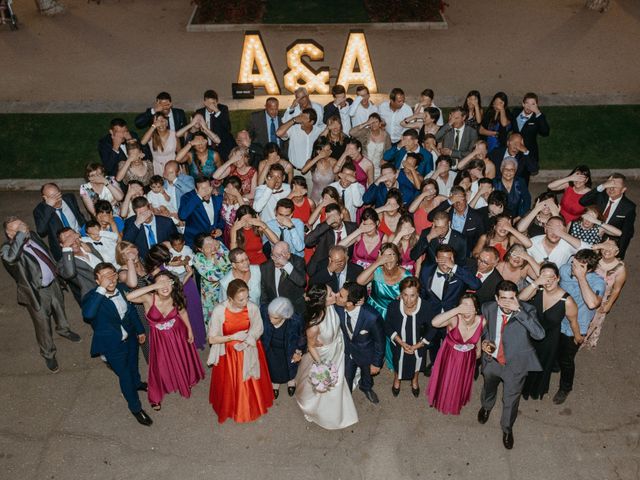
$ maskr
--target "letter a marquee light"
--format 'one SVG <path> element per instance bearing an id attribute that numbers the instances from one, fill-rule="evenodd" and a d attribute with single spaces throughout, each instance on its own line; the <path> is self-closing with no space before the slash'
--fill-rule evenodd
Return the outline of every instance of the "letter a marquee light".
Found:
<path id="1" fill-rule="evenodd" d="M 377 93 L 377 85 L 364 32 L 360 31 L 351 31 L 348 38 L 338 77 L 337 84 L 344 86 L 348 90 L 350 85 L 357 85 L 364 84 L 368 89 L 370 93 Z M 356 61 L 360 70 L 355 72 Z"/>
<path id="2" fill-rule="evenodd" d="M 329 81 L 330 74 L 328 67 L 322 67 L 316 70 L 309 66 L 302 58 L 304 55 L 313 61 L 320 61 L 324 59 L 324 49 L 313 40 L 297 40 L 288 47 L 286 55 L 288 68 L 285 72 L 284 79 L 285 88 L 293 93 L 298 87 L 303 86 L 307 89 L 308 93 L 328 94 L 330 92 Z"/>
<path id="3" fill-rule="evenodd" d="M 280 89 L 274 74 L 273 69 L 260 35 L 259 32 L 246 32 L 244 39 L 240 70 L 238 78 L 238 83 L 252 83 L 256 88 L 263 87 L 268 94 L 273 95 L 280 94 Z M 258 71 L 254 73 L 254 65 Z"/>

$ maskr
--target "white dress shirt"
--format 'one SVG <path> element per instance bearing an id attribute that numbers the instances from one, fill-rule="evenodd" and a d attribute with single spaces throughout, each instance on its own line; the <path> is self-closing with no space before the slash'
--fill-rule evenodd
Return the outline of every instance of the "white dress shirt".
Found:
<path id="1" fill-rule="evenodd" d="M 350 312 L 345 309 L 345 321 L 348 322 L 351 328 L 351 332 L 348 327 L 347 329 L 350 338 L 353 338 L 353 335 L 358 333 L 355 329 L 360 312 L 362 306 L 357 306 Z"/>
<path id="2" fill-rule="evenodd" d="M 406 118 L 413 115 L 413 111 L 408 105 L 404 104 L 399 110 L 393 111 L 390 106 L 389 102 L 383 102 L 378 108 L 378 112 L 386 124 L 386 130 L 390 136 L 392 143 L 397 143 L 406 129 L 399 124 Z"/>
<path id="3" fill-rule="evenodd" d="M 325 127 L 323 120 L 324 116 L 324 111 L 323 106 L 315 102 L 311 102 L 311 106 L 315 111 L 317 115 L 317 120 L 315 125 L 321 128 L 323 131 Z M 282 122 L 285 123 L 291 119 L 295 117 L 301 113 L 300 105 L 296 105 L 293 109 L 287 108 L 284 113 L 282 118 Z"/>
<path id="4" fill-rule="evenodd" d="M 255 191 L 253 206 L 254 210 L 259 213 L 261 220 L 266 223 L 275 218 L 275 211 L 276 205 L 279 200 L 288 196 L 291 190 L 290 185 L 284 182 L 276 193 L 265 184 L 258 186 Z"/>
<path id="5" fill-rule="evenodd" d="M 118 234 L 114 232 L 104 230 L 100 230 L 100 239 L 97 241 L 88 236 L 80 238 L 83 242 L 92 245 L 102 257 L 104 261 L 112 264 L 113 265 L 117 265 L 115 255 L 115 251 L 119 238 Z"/>
<path id="6" fill-rule="evenodd" d="M 126 315 L 128 308 L 127 302 L 117 289 L 112 293 L 108 293 L 105 288 L 101 287 L 96 288 L 96 292 L 107 297 L 115 306 L 117 310 L 121 320 L 123 320 Z M 128 333 L 121 324 L 120 326 L 122 335 L 121 340 L 123 341 L 128 338 Z"/>
<path id="7" fill-rule="evenodd" d="M 212 198 L 210 197 L 208 202 L 203 201 L 202 197 L 198 195 L 207 214 L 210 226 L 211 225 L 213 225 L 215 217 L 215 213 Z"/>
<path id="8" fill-rule="evenodd" d="M 93 254 L 87 251 L 85 256 L 74 255 L 74 257 L 86 263 L 93 269 L 98 265 L 101 261 L 98 257 Z"/>
<path id="9" fill-rule="evenodd" d="M 365 188 L 359 183 L 355 182 L 345 188 L 338 181 L 329 184 L 337 190 L 339 195 L 344 199 L 345 208 L 349 211 L 351 221 L 355 221 L 356 217 L 357 209 L 363 205 L 363 196 L 365 192 Z"/>
<path id="10" fill-rule="evenodd" d="M 442 300 L 445 282 L 447 280 L 447 276 L 452 275 L 457 271 L 457 265 L 454 265 L 450 273 L 446 273 L 442 272 L 438 267 L 434 273 L 434 277 L 431 284 L 431 290 L 438 298 Z M 446 276 L 437 275 L 439 274 L 443 274 Z"/>
<path id="11" fill-rule="evenodd" d="M 357 95 L 354 100 L 349 109 L 349 114 L 351 118 L 351 123 L 352 127 L 360 125 L 368 120 L 370 115 L 378 112 L 378 107 L 370 101 L 368 107 L 365 108 L 362 104 L 362 97 L 359 95 Z M 348 134 L 348 129 L 344 131 Z"/>
<path id="12" fill-rule="evenodd" d="M 298 123 L 289 128 L 285 136 L 281 137 L 282 140 L 289 140 L 289 146 L 288 150 L 289 160 L 295 168 L 299 170 L 303 168 L 305 164 L 311 157 L 313 149 L 313 145 L 325 128 L 314 124 L 311 131 L 308 135 Z"/>

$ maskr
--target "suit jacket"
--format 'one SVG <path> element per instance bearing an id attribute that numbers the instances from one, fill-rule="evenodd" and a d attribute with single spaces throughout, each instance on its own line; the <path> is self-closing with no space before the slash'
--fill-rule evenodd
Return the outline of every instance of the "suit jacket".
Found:
<path id="1" fill-rule="evenodd" d="M 126 161 L 127 157 L 121 148 L 116 151 L 113 150 L 112 139 L 111 134 L 108 133 L 98 141 L 98 152 L 105 170 L 106 175 L 111 176 L 117 176 L 118 166 L 120 161 Z M 152 160 L 152 154 L 148 144 L 141 147 L 146 159 Z M 133 139 L 139 140 L 138 135 L 134 132 L 130 132 Z"/>
<path id="2" fill-rule="evenodd" d="M 460 159 L 466 156 L 473 150 L 475 141 L 478 139 L 478 133 L 476 129 L 466 126 L 463 131 L 462 137 L 459 141 L 459 149 L 454 149 L 455 129 L 447 123 L 439 129 L 435 136 L 438 143 L 442 142 L 444 148 L 452 149 L 451 157 L 453 158 Z"/>
<path id="3" fill-rule="evenodd" d="M 42 201 L 34 208 L 33 213 L 36 229 L 39 235 L 44 238 L 46 237 L 53 256 L 56 261 L 62 257 L 62 251 L 56 233 L 64 227 L 54 208 Z M 63 202 L 71 209 L 80 227 L 84 226 L 86 222 L 85 216 L 80 212 L 75 195 L 71 193 L 63 193 L 62 198 Z"/>
<path id="4" fill-rule="evenodd" d="M 336 306 L 335 309 L 340 321 L 340 326 L 344 336 L 345 350 L 345 354 L 354 360 L 355 363 L 362 368 L 367 368 L 370 364 L 381 368 L 383 363 L 386 343 L 382 317 L 374 308 L 367 304 L 363 304 L 360 308 L 360 311 L 353 332 L 353 336 L 351 339 L 347 330 L 345 310 L 343 307 Z"/>
<path id="5" fill-rule="evenodd" d="M 389 190 L 384 183 L 377 184 L 373 183 L 368 187 L 363 196 L 363 204 L 368 205 L 373 205 L 375 209 L 380 207 L 386 203 L 386 198 Z M 409 179 L 403 169 L 399 171 L 397 181 L 397 186 L 402 196 L 403 203 L 407 207 L 412 203 L 415 198 L 420 192 Z"/>
<path id="6" fill-rule="evenodd" d="M 431 231 L 431 226 L 422 231 L 417 243 L 412 249 L 410 253 L 410 257 L 413 261 L 417 261 L 422 255 L 426 253 L 426 262 L 431 264 L 435 263 L 436 250 L 440 244 L 437 238 L 430 241 L 427 240 L 427 237 Z M 455 260 L 457 264 L 462 265 L 466 264 L 467 252 L 467 242 L 463 235 L 451 229 L 449 240 L 447 244 L 453 248 L 455 252 Z"/>
<path id="7" fill-rule="evenodd" d="M 305 246 L 309 248 L 315 247 L 315 250 L 309 262 L 308 272 L 312 276 L 318 268 L 317 266 L 320 261 L 328 257 L 329 249 L 336 245 L 334 230 L 325 222 L 321 222 L 311 231 L 305 236 Z M 356 223 L 352 222 L 344 222 L 345 228 L 348 235 L 357 229 Z M 351 257 L 353 250 L 353 245 L 349 249 L 349 256 Z"/>
<path id="8" fill-rule="evenodd" d="M 462 234 L 466 240 L 466 250 L 467 254 L 470 254 L 475 246 L 479 238 L 485 231 L 485 219 L 481 212 L 476 211 L 473 207 L 467 206 L 467 213 Z M 448 201 L 443 201 L 428 214 L 429 221 L 433 221 L 435 214 L 439 211 L 448 211 L 450 219 L 453 219 L 454 210 Z"/>
<path id="9" fill-rule="evenodd" d="M 151 108 L 147 108 L 145 112 L 136 116 L 135 120 L 135 124 L 136 128 L 141 129 L 147 129 L 152 125 L 153 121 L 153 113 L 151 113 Z M 186 115 L 184 110 L 173 107 L 171 109 L 171 115 L 173 118 L 175 129 L 175 131 L 178 131 L 188 123 L 187 120 Z"/>
<path id="10" fill-rule="evenodd" d="M 535 307 L 529 304 L 520 302 L 521 310 L 516 314 L 512 315 L 502 331 L 501 342 L 505 357 L 505 373 L 518 377 L 523 375 L 530 371 L 541 371 L 542 369 L 530 339 L 541 340 L 545 335 L 545 331 L 538 321 Z M 484 304 L 481 309 L 482 313 L 487 322 L 482 335 L 483 340 L 496 341 L 496 321 L 498 306 L 494 301 Z M 482 359 L 483 369 L 489 360 L 487 354 L 483 352 Z"/>
<path id="11" fill-rule="evenodd" d="M 292 274 L 281 274 L 279 280 L 278 291 L 276 291 L 275 276 L 275 264 L 271 258 L 266 262 L 260 265 L 261 277 L 261 303 L 269 303 L 278 296 L 287 297 L 292 303 L 296 312 L 303 313 L 305 309 L 304 293 L 306 288 L 306 271 L 304 258 L 292 254 L 289 261 L 293 266 Z"/>
<path id="12" fill-rule="evenodd" d="M 137 313 L 135 306 L 127 301 L 128 308 L 125 316 L 122 320 L 115 305 L 107 296 L 97 292 L 97 288 L 93 288 L 83 297 L 81 305 L 82 309 L 82 314 L 84 321 L 90 324 L 94 332 L 91 347 L 91 356 L 94 357 L 103 354 L 116 352 L 121 349 L 126 348 L 122 338 L 121 326 L 131 336 L 137 336 L 145 333 L 144 328 Z M 117 288 L 126 302 L 124 285 L 118 284 Z"/>
<path id="13" fill-rule="evenodd" d="M 218 117 L 211 113 L 209 128 L 220 138 L 221 142 L 218 146 L 218 151 L 223 160 L 226 161 L 231 150 L 237 145 L 231 131 L 231 124 L 228 106 L 222 104 L 218 104 L 219 112 L 220 110 Z M 195 111 L 202 115 L 206 120 L 206 108 L 204 107 Z"/>
<path id="14" fill-rule="evenodd" d="M 512 187 L 510 192 L 507 191 L 500 177 L 496 177 L 493 181 L 494 190 L 503 191 L 507 194 L 507 209 L 518 217 L 524 217 L 531 207 L 531 195 L 524 179 L 519 177 L 514 178 Z"/>
<path id="15" fill-rule="evenodd" d="M 190 175 L 183 174 L 179 174 L 175 180 L 173 185 L 174 185 L 176 192 L 176 202 L 178 209 L 180 206 L 182 196 L 191 191 L 195 189 L 195 185 L 194 178 Z M 168 182 L 165 178 L 164 184 L 165 190 L 168 186 Z"/>
<path id="16" fill-rule="evenodd" d="M 185 229 L 184 233 L 186 245 L 192 246 L 196 236 L 201 233 L 209 233 L 216 229 L 224 230 L 224 221 L 220 215 L 220 211 L 222 206 L 222 195 L 212 195 L 210 201 L 213 201 L 214 213 L 214 222 L 210 223 L 206 210 L 202 203 L 202 199 L 198 195 L 196 191 L 192 190 L 182 196 L 181 203 L 178 211 L 178 215 L 181 220 L 185 221 Z"/>
<path id="17" fill-rule="evenodd" d="M 336 116 L 341 117 L 340 109 L 335 105 L 333 101 L 325 105 L 323 109 L 323 116 L 322 123 L 326 124 L 328 120 L 331 116 Z M 350 98 L 345 99 L 350 106 L 353 104 L 353 100 Z M 349 132 L 347 131 L 344 133 L 346 134 Z M 344 126 L 346 130 L 347 126 Z"/>
<path id="18" fill-rule="evenodd" d="M 494 268 L 493 272 L 483 281 L 481 287 L 475 291 L 477 297 L 480 305 L 490 302 L 495 300 L 496 287 L 499 282 L 503 280 L 502 275 Z M 474 269 L 474 275 L 477 274 L 477 269 Z"/>
<path id="19" fill-rule="evenodd" d="M 316 285 L 329 285 L 332 290 L 336 293 L 339 291 L 338 286 L 338 280 L 328 272 L 328 259 L 322 259 L 315 267 L 315 271 L 309 280 L 309 286 Z M 348 261 L 346 267 L 346 281 L 355 281 L 363 269 L 360 265 Z"/>
<path id="20" fill-rule="evenodd" d="M 248 127 L 248 131 L 251 137 L 252 141 L 264 148 L 265 145 L 270 142 L 270 121 L 268 125 L 266 117 L 265 109 L 264 109 L 251 113 L 250 120 Z M 279 114 L 275 119 L 276 126 L 276 130 L 283 124 L 282 118 Z M 283 142 L 281 140 L 278 142 L 282 145 Z"/>
<path id="21" fill-rule="evenodd" d="M 620 256 L 623 260 L 631 239 L 634 235 L 635 231 L 636 209 L 636 204 L 623 195 L 612 214 L 608 223 L 615 227 L 620 229 L 622 233 L 619 239 Z M 579 203 L 584 206 L 595 205 L 599 208 L 601 212 L 604 212 L 609 201 L 606 191 L 598 192 L 597 189 L 592 189 L 579 199 Z"/>
<path id="22" fill-rule="evenodd" d="M 405 147 L 398 149 L 396 143 L 383 153 L 383 161 L 392 163 L 399 170 L 401 169 L 403 160 L 408 152 Z M 423 177 L 432 171 L 434 168 L 433 155 L 421 146 L 418 153 L 424 158 L 417 166 L 417 170 Z"/>
<path id="23" fill-rule="evenodd" d="M 279 328 L 285 328 L 284 335 L 285 349 L 290 380 L 295 378 L 299 363 L 292 363 L 291 360 L 297 349 L 304 353 L 306 349 L 306 333 L 304 327 L 304 322 L 300 314 L 294 313 L 292 317 L 285 320 L 285 324 Z M 272 340 L 275 329 L 268 316 L 268 306 L 266 303 L 261 305 L 260 310 L 262 316 L 263 326 L 263 331 L 261 339 L 264 350 L 268 358 L 268 353 L 272 348 Z"/>
<path id="24" fill-rule="evenodd" d="M 140 258 L 144 259 L 148 252 L 150 247 L 147 242 L 146 227 L 135 225 L 136 215 L 130 217 L 125 221 L 125 225 L 123 231 L 122 239 L 135 244 L 138 249 Z M 172 219 L 164 216 L 155 215 L 156 229 L 156 243 L 160 243 L 169 240 L 170 236 L 177 233 L 177 229 Z"/>
<path id="25" fill-rule="evenodd" d="M 17 286 L 17 300 L 18 304 L 31 307 L 35 310 L 41 309 L 40 289 L 42 282 L 42 272 L 36 257 L 24 250 L 24 246 L 27 242 L 30 239 L 39 246 L 47 253 L 49 250 L 41 238 L 34 232 L 30 232 L 29 238 L 22 232 L 17 232 L 13 241 L 4 243 L 1 249 L 1 256 L 4 267 L 14 280 Z M 50 254 L 51 261 L 55 266 L 55 262 Z"/>
<path id="26" fill-rule="evenodd" d="M 62 257 L 58 262 L 58 267 L 59 275 L 66 281 L 79 305 L 81 305 L 82 299 L 88 292 L 97 286 L 96 283 L 93 269 L 89 264 L 75 257 L 72 252 L 65 252 Z M 91 244 L 87 244 L 93 254 L 101 261 L 104 261 L 99 252 Z"/>
<path id="27" fill-rule="evenodd" d="M 546 137 L 550 134 L 550 128 L 544 114 L 537 116 L 534 114 L 526 121 L 520 130 L 518 123 L 518 117 L 523 109 L 520 107 L 513 110 L 512 131 L 521 134 L 525 145 L 529 152 L 530 162 L 531 166 L 529 172 L 536 173 L 539 168 L 539 150 L 537 140 L 538 135 Z"/>
<path id="28" fill-rule="evenodd" d="M 518 152 L 514 158 L 516 159 L 518 164 L 516 174 L 516 176 L 521 177 L 525 176 L 525 172 L 533 173 L 538 171 L 538 165 L 537 160 L 534 160 L 530 150 L 528 155 L 524 155 L 522 152 Z M 488 154 L 488 158 L 494 163 L 496 171 L 496 177 L 501 177 L 501 173 L 500 169 L 507 150 L 507 146 L 501 146 L 494 149 Z"/>
<path id="29" fill-rule="evenodd" d="M 465 267 L 458 265 L 455 272 L 446 278 L 444 285 L 441 299 L 432 291 L 432 285 L 436 272 L 437 264 L 430 264 L 422 269 L 420 276 L 420 295 L 425 301 L 427 307 L 428 317 L 430 319 L 444 311 L 450 310 L 454 308 L 458 305 L 460 297 L 468 290 L 478 290 L 481 286 L 481 282 Z M 432 337 L 426 339 L 430 341 Z"/>

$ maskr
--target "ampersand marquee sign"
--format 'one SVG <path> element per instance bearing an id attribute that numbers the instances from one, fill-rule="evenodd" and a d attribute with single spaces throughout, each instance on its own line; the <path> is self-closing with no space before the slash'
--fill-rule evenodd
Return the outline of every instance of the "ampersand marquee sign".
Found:
<path id="1" fill-rule="evenodd" d="M 305 87 L 309 93 L 328 94 L 330 90 L 329 82 L 330 78 L 329 67 L 325 66 L 314 69 L 305 59 L 315 62 L 324 60 L 324 48 L 313 40 L 297 40 L 286 49 L 287 69 L 284 73 L 284 87 L 291 92 L 301 86 Z M 245 32 L 238 83 L 251 83 L 256 88 L 263 88 L 267 94 L 273 95 L 280 94 L 280 88 L 275 76 L 265 47 L 259 32 Z M 377 85 L 369 52 L 364 32 L 354 30 L 349 33 L 342 59 L 337 82 L 348 90 L 350 86 L 364 85 L 368 87 L 370 93 L 377 93 Z"/>

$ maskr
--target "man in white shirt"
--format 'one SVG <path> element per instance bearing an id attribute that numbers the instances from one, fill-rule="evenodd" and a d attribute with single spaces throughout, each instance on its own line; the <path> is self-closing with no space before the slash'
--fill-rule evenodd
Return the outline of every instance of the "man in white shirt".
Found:
<path id="1" fill-rule="evenodd" d="M 532 256 L 538 263 L 547 262 L 554 262 L 559 268 L 569 261 L 570 257 L 574 255 L 578 250 L 585 249 L 591 249 L 590 245 L 571 235 L 566 230 L 566 223 L 563 217 L 559 216 L 553 216 L 547 222 L 545 226 L 545 234 L 536 236 L 530 239 L 530 245 L 526 245 L 528 254 Z"/>
<path id="2" fill-rule="evenodd" d="M 440 127 L 444 125 L 442 110 L 433 103 L 434 95 L 434 90 L 427 88 L 421 92 L 420 98 L 420 102 L 414 106 L 414 113 L 422 113 L 430 108 L 436 108 L 439 112 L 439 117 L 435 124 Z"/>
<path id="3" fill-rule="evenodd" d="M 315 111 L 317 116 L 316 125 L 322 129 L 324 129 L 323 117 L 324 113 L 323 107 L 319 104 L 311 101 L 307 91 L 305 87 L 300 87 L 294 91 L 294 99 L 290 107 L 285 112 L 281 121 L 286 122 L 302 113 L 306 109 L 310 108 Z"/>
<path id="4" fill-rule="evenodd" d="M 101 230 L 100 224 L 96 221 L 92 220 L 86 223 L 85 229 L 87 236 L 81 238 L 81 241 L 94 247 L 101 256 L 104 261 L 117 266 L 116 257 L 116 246 L 119 240 L 118 233 L 105 230 Z"/>
<path id="5" fill-rule="evenodd" d="M 369 117 L 372 113 L 378 113 L 378 108 L 374 103 L 370 101 L 370 93 L 367 87 L 363 85 L 361 85 L 356 88 L 356 96 L 349 109 L 349 115 L 351 118 L 351 123 L 352 127 L 360 125 L 368 121 Z M 344 131 L 348 133 L 348 130 Z"/>
<path id="6" fill-rule="evenodd" d="M 330 184 L 330 185 L 336 189 L 341 197 L 345 207 L 349 212 L 351 220 L 355 221 L 356 217 L 357 209 L 363 205 L 363 197 L 365 190 L 363 186 L 360 183 L 356 181 L 355 172 L 356 171 L 355 166 L 352 161 L 346 161 L 338 174 L 339 180 Z"/>
<path id="7" fill-rule="evenodd" d="M 279 164 L 274 164 L 269 168 L 265 184 L 261 185 L 256 188 L 253 206 L 254 210 L 259 214 L 262 221 L 266 223 L 272 220 L 276 219 L 276 205 L 280 199 L 288 197 L 291 190 L 290 185 L 284 182 L 285 174 L 284 168 Z"/>
<path id="8" fill-rule="evenodd" d="M 400 125 L 401 121 L 413 114 L 412 110 L 405 102 L 405 95 L 403 90 L 399 88 L 395 88 L 391 90 L 389 97 L 390 101 L 379 106 L 378 112 L 385 123 L 385 127 L 391 139 L 392 143 L 397 143 L 401 138 L 402 134 L 406 129 Z"/>
<path id="9" fill-rule="evenodd" d="M 83 297 L 92 289 L 96 287 L 95 278 L 93 274 L 94 267 L 103 261 L 102 257 L 93 246 L 82 242 L 80 234 L 74 231 L 70 228 L 63 228 L 58 234 L 58 240 L 62 248 L 62 257 L 58 264 L 58 271 L 61 277 L 65 279 L 79 305 L 80 305 Z"/>
<path id="10" fill-rule="evenodd" d="M 313 108 L 306 108 L 301 113 L 294 117 L 289 119 L 278 128 L 276 135 L 284 141 L 289 140 L 288 156 L 290 161 L 296 169 L 301 170 L 312 155 L 313 145 L 323 131 L 323 127 L 318 126 L 317 123 L 321 118 Z"/>

